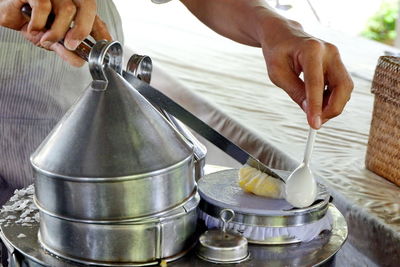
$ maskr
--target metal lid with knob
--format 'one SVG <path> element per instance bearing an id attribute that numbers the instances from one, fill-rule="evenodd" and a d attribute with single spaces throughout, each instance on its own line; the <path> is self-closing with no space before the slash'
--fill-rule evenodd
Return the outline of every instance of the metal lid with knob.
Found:
<path id="1" fill-rule="evenodd" d="M 199 241 L 199 245 L 197 251 L 197 256 L 206 261 L 217 263 L 237 263 L 245 261 L 249 258 L 248 245 L 247 239 L 243 236 L 232 233 L 226 232 L 229 222 L 234 218 L 235 214 L 233 210 L 229 209 L 225 209 L 220 212 L 220 218 L 223 223 L 222 229 L 212 229 L 207 231 L 200 236 Z"/>
<path id="2" fill-rule="evenodd" d="M 185 140 L 150 103 L 135 90 L 120 75 L 122 68 L 122 46 L 117 42 L 100 41 L 92 49 L 89 61 L 90 70 L 94 81 L 41 145 L 32 155 L 31 162 L 35 169 L 60 176 L 77 177 L 118 177 L 147 173 L 170 167 L 191 156 L 193 148 L 189 146 Z M 109 63 L 104 64 L 106 55 Z"/>

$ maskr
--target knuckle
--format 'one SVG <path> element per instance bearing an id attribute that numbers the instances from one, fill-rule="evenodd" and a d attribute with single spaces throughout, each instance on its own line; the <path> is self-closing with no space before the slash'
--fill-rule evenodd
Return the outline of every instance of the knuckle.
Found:
<path id="1" fill-rule="evenodd" d="M 32 2 L 32 8 L 37 8 L 41 11 L 46 12 L 50 12 L 52 8 L 51 2 L 47 0 L 37 0 Z"/>
<path id="2" fill-rule="evenodd" d="M 348 91 L 347 98 L 347 102 L 351 99 L 352 91 L 353 90 L 353 86 L 349 87 L 351 89 Z"/>
<path id="3" fill-rule="evenodd" d="M 279 77 L 279 73 L 280 73 L 278 68 L 274 67 L 269 67 L 268 70 L 268 75 L 271 81 L 272 82 L 276 85 L 278 85 L 280 80 Z"/>
<path id="4" fill-rule="evenodd" d="M 88 26 L 80 24 L 75 24 L 72 30 L 73 38 L 73 39 L 82 40 L 87 37 L 90 33 L 91 29 Z"/>
<path id="5" fill-rule="evenodd" d="M 339 52 L 338 47 L 331 43 L 325 43 L 325 46 L 327 50 L 331 52 L 336 53 L 338 54 Z"/>
<path id="6" fill-rule="evenodd" d="M 288 20 L 289 25 L 294 28 L 299 29 L 301 29 L 302 31 L 303 27 L 299 22 L 298 22 L 294 20 Z"/>
<path id="7" fill-rule="evenodd" d="M 339 50 L 335 45 L 330 43 L 326 43 L 325 45 L 325 49 L 327 53 L 327 55 L 329 55 L 335 60 L 340 62 L 341 63 Z"/>
<path id="8" fill-rule="evenodd" d="M 75 14 L 77 10 L 77 8 L 75 4 L 73 2 L 69 1 L 65 3 L 60 8 L 59 13 L 71 14 Z"/>
<path id="9" fill-rule="evenodd" d="M 336 117 L 337 116 L 341 114 L 343 109 L 342 106 L 338 105 L 333 105 L 330 110 L 329 114 L 330 118 Z"/>
<path id="10" fill-rule="evenodd" d="M 313 38 L 309 38 L 311 39 L 308 39 L 306 43 L 309 48 L 314 51 L 322 50 L 324 48 L 324 44 L 320 40 Z"/>
<path id="11" fill-rule="evenodd" d="M 354 88 L 354 83 L 351 78 L 349 78 L 348 83 L 348 87 L 350 92 L 352 92 Z"/>

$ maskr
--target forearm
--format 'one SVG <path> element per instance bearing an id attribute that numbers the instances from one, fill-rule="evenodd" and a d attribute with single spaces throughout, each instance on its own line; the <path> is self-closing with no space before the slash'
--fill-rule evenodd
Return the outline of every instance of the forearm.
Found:
<path id="1" fill-rule="evenodd" d="M 350 96 L 353 86 L 351 79 L 342 62 L 337 48 L 333 45 L 318 39 L 304 32 L 300 24 L 285 18 L 276 13 L 262 0 L 181 0 L 192 13 L 208 26 L 220 34 L 231 39 L 244 44 L 261 47 L 265 58 L 269 76 L 272 82 L 286 91 L 291 98 L 306 112 L 308 121 L 311 127 L 318 129 L 325 122 L 341 113 Z"/>
<path id="2" fill-rule="evenodd" d="M 258 47 L 272 45 L 277 42 L 276 38 L 284 38 L 286 32 L 290 33 L 295 28 L 298 30 L 302 26 L 281 16 L 275 12 L 262 0 L 180 0 L 196 17 L 213 30 L 222 35 L 235 41 L 245 44 Z"/>

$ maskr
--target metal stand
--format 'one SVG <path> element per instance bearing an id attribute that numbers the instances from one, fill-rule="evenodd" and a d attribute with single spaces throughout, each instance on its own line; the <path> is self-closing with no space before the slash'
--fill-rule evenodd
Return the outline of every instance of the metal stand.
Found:
<path id="1" fill-rule="evenodd" d="M 309 242 L 289 245 L 272 245 L 268 246 L 254 245 L 249 245 L 250 258 L 239 265 L 243 267 L 284 266 L 334 266 L 334 259 L 335 255 L 340 249 L 346 240 L 348 232 L 347 225 L 343 216 L 332 203 L 329 208 L 333 218 L 333 230 L 323 232 L 315 239 Z M 0 237 L 6 245 L 10 255 L 11 255 L 10 266 L 18 266 L 41 267 L 45 266 L 54 267 L 67 267 L 84 266 L 84 265 L 68 261 L 54 256 L 50 254 L 41 247 L 38 241 L 38 237 L 39 223 L 35 222 L 28 226 L 23 226 L 12 221 L 8 220 L 0 224 Z M 176 261 L 168 263 L 169 267 L 193 267 L 220 266 L 199 259 L 192 250 L 188 254 Z M 5 219 L 10 215 L 19 216 L 24 212 L 23 211 L 5 212 L 0 213 L 0 221 Z M 125 264 L 125 266 L 138 266 L 134 264 Z M 199 232 L 203 231 L 200 227 L 199 225 Z"/>

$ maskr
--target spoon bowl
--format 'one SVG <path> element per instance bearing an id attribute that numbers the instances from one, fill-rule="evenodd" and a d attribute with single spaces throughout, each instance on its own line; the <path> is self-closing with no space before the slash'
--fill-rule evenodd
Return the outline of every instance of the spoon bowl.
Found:
<path id="1" fill-rule="evenodd" d="M 303 162 L 291 173 L 286 182 L 286 199 L 289 203 L 295 207 L 300 208 L 308 207 L 315 201 L 317 193 L 317 184 L 315 180 L 314 176 L 309 166 L 310 159 L 313 148 L 314 140 L 317 131 L 311 128 L 310 129 Z"/>
<path id="2" fill-rule="evenodd" d="M 311 171 L 308 165 L 301 163 L 293 172 L 288 178 L 286 185 L 286 199 L 289 203 L 295 207 L 300 208 L 308 207 L 315 201 L 317 193 L 317 184 Z"/>

